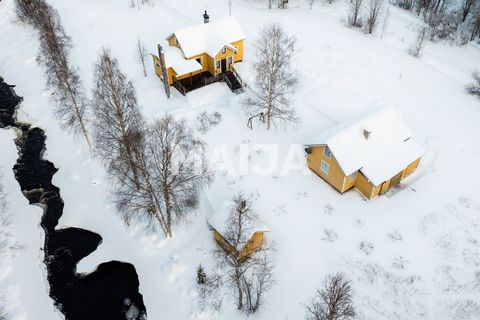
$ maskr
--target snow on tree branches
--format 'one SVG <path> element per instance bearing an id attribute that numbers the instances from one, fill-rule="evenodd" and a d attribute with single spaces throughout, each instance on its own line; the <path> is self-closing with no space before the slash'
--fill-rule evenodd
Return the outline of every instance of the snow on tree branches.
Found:
<path id="1" fill-rule="evenodd" d="M 354 319 L 356 315 L 352 300 L 350 283 L 343 274 L 338 273 L 333 275 L 328 275 L 325 279 L 322 288 L 318 289 L 315 296 L 306 307 L 307 313 L 306 320 L 343 320 Z"/>
<path id="2" fill-rule="evenodd" d="M 193 137 L 192 131 L 184 120 L 175 121 L 172 116 L 168 115 L 148 126 L 144 132 L 139 131 L 131 138 L 136 170 L 130 170 L 128 165 L 124 165 L 124 157 L 112 163 L 112 172 L 115 172 L 115 201 L 119 210 L 127 223 L 136 220 L 144 220 L 153 228 L 160 227 L 166 237 L 172 237 L 172 227 L 186 218 L 191 211 L 197 207 L 199 200 L 199 191 L 210 182 L 211 176 L 205 160 L 203 143 Z"/>
<path id="3" fill-rule="evenodd" d="M 86 125 L 87 101 L 82 83 L 77 69 L 71 66 L 68 60 L 68 55 L 71 48 L 71 40 L 65 32 L 62 26 L 58 12 L 43 0 L 16 0 L 16 10 L 18 18 L 22 21 L 30 24 L 38 31 L 40 42 L 40 51 L 38 55 L 38 61 L 44 66 L 48 86 L 52 91 L 52 97 L 56 105 L 55 114 L 64 129 L 77 133 L 83 133 L 88 145 L 91 146 Z"/>
<path id="4" fill-rule="evenodd" d="M 295 111 L 291 105 L 291 95 L 297 82 L 296 76 L 292 67 L 292 60 L 295 54 L 295 49 L 296 41 L 294 37 L 288 36 L 278 24 L 272 24 L 264 27 L 260 32 L 260 36 L 255 45 L 255 50 L 257 59 L 254 63 L 254 68 L 256 72 L 255 82 L 244 102 L 249 112 L 250 116 L 260 115 L 267 128 L 268 129 L 279 124 L 286 124 L 298 121 L 296 120 Z"/>

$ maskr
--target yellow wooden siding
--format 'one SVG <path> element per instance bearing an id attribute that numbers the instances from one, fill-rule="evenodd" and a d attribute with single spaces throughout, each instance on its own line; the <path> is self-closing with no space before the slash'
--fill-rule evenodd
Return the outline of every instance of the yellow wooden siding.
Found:
<path id="1" fill-rule="evenodd" d="M 215 62 L 213 75 L 217 75 L 221 74 L 222 70 L 221 69 L 221 62 L 220 64 L 220 68 L 217 68 L 216 66 L 216 62 L 224 59 L 228 59 L 229 58 L 227 57 L 232 57 L 232 65 L 235 61 L 234 60 L 234 53 L 235 53 L 232 49 L 228 48 L 226 48 L 225 53 L 222 53 L 222 50 L 217 53 L 217 54 L 214 58 Z M 227 70 L 231 68 L 230 67 L 228 64 L 228 60 L 227 61 Z"/>
<path id="2" fill-rule="evenodd" d="M 330 159 L 324 156 L 324 146 L 311 146 L 311 153 L 307 157 L 307 163 L 310 169 L 313 171 L 340 192 L 342 192 L 342 189 L 345 176 L 342 170 L 335 159 L 333 155 Z M 331 166 L 330 167 L 328 175 L 324 173 L 321 169 L 321 162 L 322 160 Z"/>
<path id="3" fill-rule="evenodd" d="M 214 239 L 218 244 L 222 248 L 229 253 L 233 253 L 238 254 L 239 259 L 244 259 L 246 258 L 256 251 L 263 245 L 264 241 L 264 232 L 259 231 L 254 233 L 239 253 L 237 251 L 234 247 L 227 242 L 219 232 L 213 229 Z"/>
<path id="4" fill-rule="evenodd" d="M 241 251 L 240 254 L 240 259 L 243 259 L 249 256 L 256 251 L 263 245 L 264 239 L 264 232 L 255 232 Z"/>
<path id="5" fill-rule="evenodd" d="M 350 189 L 355 185 L 356 177 L 356 175 L 352 180 L 351 175 L 350 175 L 346 177 L 343 189 L 344 192 Z M 358 176 L 358 172 L 356 172 L 357 174 Z"/>
<path id="6" fill-rule="evenodd" d="M 405 171 L 404 177 L 405 177 L 411 174 L 414 170 L 418 168 L 421 158 L 418 158 L 418 159 L 414 161 L 410 164 L 407 167 Z"/>
<path id="7" fill-rule="evenodd" d="M 177 42 L 176 36 L 175 35 L 171 35 L 167 40 L 170 46 L 174 46 L 180 48 L 180 46 Z"/>
<path id="8" fill-rule="evenodd" d="M 244 55 L 244 40 L 239 40 L 241 41 L 234 42 L 233 41 L 232 46 L 236 47 L 237 51 L 234 55 L 234 62 L 236 62 L 243 61 Z"/>
<path id="9" fill-rule="evenodd" d="M 160 60 L 157 56 L 153 55 L 152 54 L 155 71 L 155 72 L 159 78 L 163 80 L 162 70 L 160 66 Z M 173 79 L 176 75 L 175 71 L 170 67 L 171 68 L 167 68 L 168 82 L 169 86 L 173 84 Z"/>
<path id="10" fill-rule="evenodd" d="M 374 188 L 373 184 L 360 172 L 359 173 L 358 171 L 356 180 L 354 185 L 355 187 L 365 198 L 370 199 L 372 194 L 372 191 Z"/>
<path id="11" fill-rule="evenodd" d="M 226 251 L 232 253 L 236 252 L 235 248 L 225 241 L 223 237 L 219 232 L 214 229 L 213 232 L 215 241 Z"/>

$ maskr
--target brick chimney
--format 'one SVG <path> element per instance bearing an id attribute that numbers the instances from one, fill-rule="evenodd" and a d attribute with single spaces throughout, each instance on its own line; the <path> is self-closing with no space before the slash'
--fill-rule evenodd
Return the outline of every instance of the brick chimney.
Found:
<path id="1" fill-rule="evenodd" d="M 372 132 L 365 129 L 363 130 L 363 134 L 366 140 L 368 140 L 369 137 L 371 133 Z"/>
<path id="2" fill-rule="evenodd" d="M 209 16 L 207 12 L 207 11 L 206 9 L 203 15 L 204 23 L 206 23 L 204 24 L 209 23 Z"/>

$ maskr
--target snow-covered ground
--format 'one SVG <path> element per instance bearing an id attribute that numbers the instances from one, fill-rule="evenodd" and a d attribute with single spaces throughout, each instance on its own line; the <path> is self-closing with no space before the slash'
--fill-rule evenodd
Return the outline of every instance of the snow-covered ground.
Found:
<path id="1" fill-rule="evenodd" d="M 326 273 L 344 271 L 352 280 L 359 319 L 480 319 L 480 197 L 477 187 L 480 176 L 480 101 L 465 93 L 464 87 L 474 69 L 480 69 L 480 47 L 474 43 L 461 47 L 428 43 L 421 59 L 412 58 L 405 52 L 414 40 L 418 20 L 407 12 L 392 8 L 389 22 L 382 36 L 371 37 L 345 27 L 346 3 L 340 0 L 334 5 L 315 4 L 313 10 L 299 0 L 289 10 L 267 10 L 256 0 L 234 0 L 232 10 L 247 33 L 246 57 L 239 69 L 243 78 L 251 82 L 252 43 L 264 23 L 277 22 L 298 38 L 298 52 L 295 65 L 299 80 L 294 103 L 301 121 L 296 128 L 268 132 L 259 128 L 249 131 L 240 102 L 242 97 L 232 94 L 222 82 L 197 90 L 184 97 L 174 90 L 172 99 L 167 100 L 150 62 L 146 79 L 135 59 L 135 43 L 139 37 L 153 54 L 157 43 L 178 28 L 202 21 L 203 10 L 207 9 L 212 19 L 228 14 L 228 0 L 154 0 L 155 5 L 131 9 L 126 0 L 83 1 L 51 0 L 52 5 L 59 10 L 64 27 L 73 40 L 72 63 L 78 66 L 87 89 L 91 88 L 94 63 L 102 46 L 108 46 L 135 85 L 143 113 L 150 121 L 168 112 L 193 121 L 201 111 L 221 112 L 223 121 L 202 137 L 207 142 L 209 156 L 225 145 L 236 170 L 240 173 L 239 162 L 247 149 L 251 165 L 266 165 L 269 156 L 266 144 L 278 145 L 279 170 L 266 175 L 255 174 L 253 168 L 243 175 L 232 175 L 219 170 L 202 203 L 201 209 L 187 224 L 176 228 L 174 238 L 166 240 L 160 235 L 145 234 L 143 228 L 125 227 L 109 203 L 108 182 L 102 167 L 91 155 L 81 137 L 73 137 L 62 132 L 53 116 L 42 70 L 35 62 L 38 44 L 33 30 L 15 20 L 12 0 L 0 1 L 0 74 L 9 83 L 17 85 L 17 94 L 25 98 L 18 116 L 45 129 L 48 138 L 45 156 L 60 169 L 53 181 L 60 188 L 66 206 L 58 227 L 75 226 L 98 232 L 104 239 L 98 250 L 80 262 L 78 272 L 90 272 L 101 262 L 114 259 L 133 263 L 139 275 L 140 285 L 150 319 L 244 319 L 227 297 L 219 314 L 200 313 L 197 307 L 195 270 L 201 262 L 209 270 L 214 243 L 204 220 L 215 208 L 237 191 L 258 192 L 257 211 L 270 230 L 266 238 L 276 244 L 275 260 L 278 283 L 269 294 L 265 306 L 252 319 L 303 319 L 305 304 Z M 300 169 L 281 173 L 281 167 L 289 155 L 295 159 L 300 144 L 314 142 L 319 133 L 359 113 L 382 105 L 394 105 L 427 151 L 419 169 L 405 181 L 401 191 L 365 203 L 355 190 L 341 195 L 319 178 Z M 0 131 L 0 170 L 8 196 L 14 247 L 8 254 L 12 258 L 0 263 L 0 302 L 5 301 L 13 319 L 61 319 L 49 297 L 42 258 L 43 230 L 39 227 L 41 208 L 28 206 L 10 170 L 16 158 L 12 132 Z M 296 167 L 304 168 L 302 155 Z"/>

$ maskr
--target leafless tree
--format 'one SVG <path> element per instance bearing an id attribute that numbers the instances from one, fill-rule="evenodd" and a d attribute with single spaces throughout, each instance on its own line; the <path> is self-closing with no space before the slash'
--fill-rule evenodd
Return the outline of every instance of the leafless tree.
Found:
<path id="1" fill-rule="evenodd" d="M 143 71 L 145 78 L 147 75 L 146 64 L 145 60 L 147 56 L 147 52 L 145 46 L 141 40 L 139 39 L 137 39 L 137 58 L 138 62 L 142 65 Z"/>
<path id="2" fill-rule="evenodd" d="M 87 110 L 87 101 L 82 83 L 79 76 L 78 70 L 70 65 L 68 59 L 69 50 L 71 49 L 71 40 L 65 32 L 61 24 L 60 18 L 56 10 L 54 9 L 43 0 L 34 0 L 30 2 L 26 0 L 16 0 L 16 6 L 19 19 L 28 23 L 38 30 L 40 41 L 40 51 L 38 56 L 38 60 L 44 67 L 47 79 L 47 84 L 52 90 L 52 98 L 56 104 L 55 113 L 61 124 L 64 129 L 77 133 L 83 133 L 88 145 L 91 146 L 86 124 Z"/>
<path id="3" fill-rule="evenodd" d="M 111 56 L 110 50 L 103 48 L 99 60 L 95 65 L 93 98 L 94 106 L 94 134 L 95 150 L 106 165 L 112 169 L 111 164 L 121 158 L 131 171 L 137 184 L 139 184 L 139 179 L 137 170 L 135 150 L 132 139 L 139 131 L 143 130 L 144 125 L 142 117 L 138 107 L 136 95 L 133 85 L 120 70 L 117 59 Z M 116 171 L 111 173 L 116 176 Z"/>
<path id="4" fill-rule="evenodd" d="M 306 320 L 344 320 L 353 319 L 356 315 L 355 309 L 352 301 L 350 280 L 349 282 L 343 274 L 338 273 L 333 275 L 328 275 L 325 279 L 321 289 L 317 290 L 316 295 L 306 307 L 307 313 Z"/>
<path id="5" fill-rule="evenodd" d="M 365 33 L 370 34 L 374 33 L 380 21 L 381 16 L 384 14 L 384 7 L 385 5 L 384 0 L 370 0 L 368 8 L 367 15 L 365 21 L 365 25 L 364 29 Z"/>
<path id="6" fill-rule="evenodd" d="M 468 93 L 478 96 L 480 99 L 480 73 L 479 71 L 475 71 L 472 75 L 474 79 L 474 82 L 468 85 L 467 86 L 466 88 Z"/>
<path id="7" fill-rule="evenodd" d="M 351 0 L 350 2 L 350 6 L 349 10 L 350 12 L 347 21 L 348 26 L 351 27 L 361 28 L 362 26 L 361 14 L 362 10 L 363 0 Z"/>
<path id="8" fill-rule="evenodd" d="M 226 228 L 222 234 L 226 242 L 231 246 L 231 251 L 218 247 L 215 251 L 214 255 L 218 265 L 224 272 L 224 276 L 228 285 L 236 292 L 237 308 L 253 314 L 259 308 L 264 300 L 265 294 L 272 288 L 275 283 L 275 277 L 273 271 L 273 264 L 270 258 L 272 248 L 265 244 L 247 256 L 239 254 L 247 243 L 255 227 L 259 222 L 257 214 L 252 207 L 253 203 L 252 198 L 239 194 L 232 199 L 232 206 L 226 220 Z"/>
<path id="9" fill-rule="evenodd" d="M 409 48 L 408 53 L 414 57 L 418 57 L 417 58 L 421 56 L 421 52 L 425 44 L 429 32 L 428 27 L 424 26 L 421 26 L 419 30 L 414 44 Z"/>
<path id="10" fill-rule="evenodd" d="M 312 9 L 313 8 L 313 4 L 318 0 L 309 0 L 309 8 Z"/>
<path id="11" fill-rule="evenodd" d="M 262 119 L 268 129 L 281 123 L 285 124 L 297 121 L 295 111 L 291 105 L 291 95 L 297 82 L 296 76 L 292 67 L 292 62 L 295 52 L 296 38 L 288 36 L 278 24 L 271 24 L 266 26 L 261 30 L 259 39 L 255 42 L 255 48 L 257 59 L 254 63 L 254 68 L 256 71 L 255 83 L 244 102 L 251 115 L 262 114 Z"/>
<path id="12" fill-rule="evenodd" d="M 205 160 L 203 143 L 193 137 L 192 131 L 184 120 L 175 121 L 172 116 L 168 115 L 152 123 L 144 133 L 136 131 L 131 138 L 134 151 L 139 183 L 137 184 L 135 175 L 122 161 L 114 162 L 112 170 L 116 172 L 115 193 L 115 201 L 127 224 L 134 220 L 146 220 L 152 228 L 159 226 L 166 237 L 172 237 L 172 227 L 186 218 L 191 211 L 197 207 L 200 190 L 210 181 L 211 177 Z"/>
<path id="13" fill-rule="evenodd" d="M 474 6 L 475 4 L 475 0 L 463 0 L 461 10 L 462 23 L 463 21 L 464 23 L 471 10 Z"/>
<path id="14" fill-rule="evenodd" d="M 3 186 L 0 182 L 0 213 L 2 213 L 5 209 L 7 204 L 6 200 L 6 196 L 7 196 L 5 192 L 4 191 Z M 2 178 L 1 174 L 0 177 L 1 178 Z"/>
<path id="15" fill-rule="evenodd" d="M 480 4 L 478 4 L 470 19 L 471 30 L 471 34 L 470 41 L 474 41 L 475 39 L 476 38 L 480 36 Z"/>

